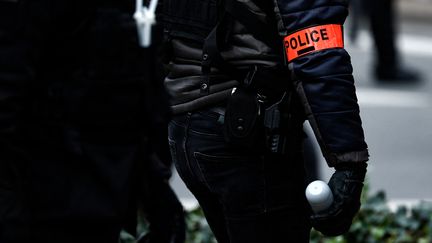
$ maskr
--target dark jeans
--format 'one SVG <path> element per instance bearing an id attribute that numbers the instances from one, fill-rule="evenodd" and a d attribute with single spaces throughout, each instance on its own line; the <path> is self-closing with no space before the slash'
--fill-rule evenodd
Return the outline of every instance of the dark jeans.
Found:
<path id="1" fill-rule="evenodd" d="M 179 174 L 187 186 L 195 196 L 203 209 L 208 222 L 218 241 L 222 243 L 259 243 L 272 242 L 276 243 L 289 242 L 309 242 L 310 224 L 308 220 L 309 210 L 304 191 L 305 187 L 304 168 L 301 151 L 289 156 L 283 156 L 261 152 L 255 149 L 237 149 L 225 142 L 222 131 L 223 125 L 219 114 L 210 110 L 203 110 L 174 117 L 169 126 L 169 140 L 173 159 Z"/>

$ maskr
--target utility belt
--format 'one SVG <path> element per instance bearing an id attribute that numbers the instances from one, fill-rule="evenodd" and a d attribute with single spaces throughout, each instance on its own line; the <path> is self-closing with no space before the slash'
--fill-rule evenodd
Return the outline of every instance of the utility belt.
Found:
<path id="1" fill-rule="evenodd" d="M 304 135 L 303 134 L 302 126 L 304 118 L 299 101 L 292 87 L 288 85 L 282 86 L 267 79 L 262 79 L 268 76 L 270 72 L 276 70 L 260 69 L 254 66 L 239 86 L 233 89 L 227 103 L 226 109 L 224 113 L 224 133 L 226 141 L 234 146 L 246 148 L 254 148 L 258 149 L 264 147 L 269 151 L 273 153 L 284 154 L 299 146 Z M 280 76 L 273 73 L 272 77 L 279 77 L 283 80 Z M 285 83 L 290 83 L 288 79 L 284 79 Z M 270 85 L 275 85 L 270 89 L 266 89 Z M 220 114 L 221 111 L 219 107 L 216 112 Z"/>

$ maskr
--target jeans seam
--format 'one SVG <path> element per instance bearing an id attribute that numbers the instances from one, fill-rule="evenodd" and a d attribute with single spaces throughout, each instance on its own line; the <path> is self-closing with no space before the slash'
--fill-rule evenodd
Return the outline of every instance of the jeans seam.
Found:
<path id="1" fill-rule="evenodd" d="M 211 193 L 215 193 L 210 186 L 204 175 L 202 168 L 195 155 L 197 153 L 195 152 L 194 151 L 193 155 L 196 162 L 198 168 L 201 174 L 202 178 L 203 181 L 206 186 Z"/>
<path id="2" fill-rule="evenodd" d="M 268 204 L 267 187 L 267 181 L 265 167 L 265 163 L 264 158 L 265 157 L 261 156 L 262 169 L 261 170 L 263 174 L 262 176 L 263 178 L 263 182 L 264 186 L 263 190 L 264 204 L 264 208 L 263 208 L 265 216 L 267 219 L 268 211 Z"/>
<path id="3" fill-rule="evenodd" d="M 187 125 L 184 125 L 179 123 L 172 119 L 171 122 L 180 127 L 185 128 L 186 128 Z M 188 120 L 189 116 L 188 116 L 186 117 L 188 117 L 187 120 L 188 118 L 187 122 L 189 119 Z"/>
<path id="4" fill-rule="evenodd" d="M 189 150 L 188 150 L 186 145 L 188 140 L 188 133 L 190 129 L 190 125 L 191 113 L 188 113 L 186 117 L 186 119 L 184 129 L 185 133 L 184 131 L 183 143 L 181 144 L 183 151 L 186 164 L 187 167 L 190 173 L 194 175 L 195 174 L 192 169 L 189 158 L 188 153 Z"/>

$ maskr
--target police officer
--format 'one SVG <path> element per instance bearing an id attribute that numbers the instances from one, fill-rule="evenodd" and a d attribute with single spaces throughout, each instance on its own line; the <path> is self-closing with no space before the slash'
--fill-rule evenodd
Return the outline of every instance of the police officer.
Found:
<path id="1" fill-rule="evenodd" d="M 362 2 L 364 6 L 370 25 L 373 39 L 375 44 L 376 56 L 376 62 L 374 75 L 378 81 L 391 83 L 402 82 L 410 82 L 412 83 L 420 81 L 421 78 L 418 72 L 410 68 L 408 68 L 403 65 L 396 41 L 397 37 L 395 2 L 394 0 L 387 0 L 377 1 L 367 0 Z"/>
<path id="2" fill-rule="evenodd" d="M 252 0 L 198 1 L 164 0 L 164 21 L 171 54 L 168 64 L 170 71 L 164 82 L 172 96 L 171 104 L 175 115 L 169 126 L 169 140 L 171 151 L 179 174 L 199 202 L 218 242 L 308 242 L 311 225 L 326 235 L 339 235 L 347 231 L 360 206 L 360 196 L 369 156 L 360 119 L 349 54 L 343 48 L 342 26 L 347 15 L 347 1 L 285 0 L 266 1 Z M 312 213 L 304 195 L 304 169 L 302 149 L 303 132 L 302 125 L 305 119 L 309 121 L 329 166 L 336 169 L 329 183 L 334 195 L 334 204 L 324 212 Z"/>
<path id="3" fill-rule="evenodd" d="M 351 12 L 351 26 L 350 37 L 353 43 L 356 41 L 360 21 L 360 17 L 364 14 L 369 23 L 375 47 L 375 61 L 373 74 L 377 82 L 386 83 L 414 83 L 421 80 L 421 75 L 414 69 L 403 65 L 401 54 L 397 47 L 397 29 L 395 5 L 395 0 L 389 0 L 375 1 L 371 0 L 351 0 L 352 11 Z"/>
<path id="4" fill-rule="evenodd" d="M 118 242 L 120 230 L 125 223 L 128 208 L 134 205 L 133 185 L 144 173 L 139 169 L 146 159 L 146 148 L 153 117 L 147 112 L 157 111 L 158 117 L 167 120 L 169 111 L 165 103 L 162 86 L 153 85 L 155 78 L 152 49 L 139 48 L 135 22 L 132 17 L 135 7 L 134 1 L 21 0 L 17 1 L 0 1 L 0 243 L 19 242 L 74 242 Z M 155 107 L 151 111 L 146 107 Z"/>

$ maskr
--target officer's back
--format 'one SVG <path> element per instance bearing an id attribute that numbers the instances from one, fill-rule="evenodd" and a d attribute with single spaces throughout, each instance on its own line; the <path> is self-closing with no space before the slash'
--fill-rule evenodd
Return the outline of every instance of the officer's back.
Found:
<path id="1" fill-rule="evenodd" d="M 1 142 L 6 151 L 1 155 L 2 171 L 10 177 L 4 182 L 8 187 L 0 193 L 0 242 L 7 242 L 11 239 L 17 239 L 48 242 L 116 242 L 123 218 L 130 199 L 130 190 L 136 164 L 142 157 L 142 137 L 145 132 L 143 93 L 146 85 L 145 78 L 153 72 L 147 68 L 144 50 L 138 48 L 135 24 L 132 19 L 133 7 L 129 1 L 27 1 L 0 2 L 13 14 L 1 16 L 0 37 L 0 70 Z"/>

